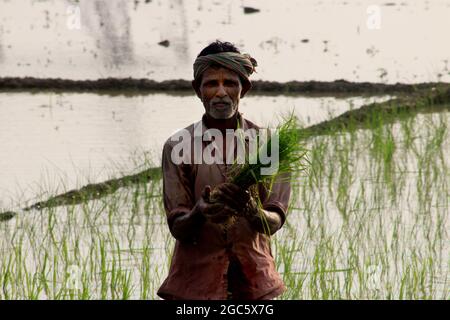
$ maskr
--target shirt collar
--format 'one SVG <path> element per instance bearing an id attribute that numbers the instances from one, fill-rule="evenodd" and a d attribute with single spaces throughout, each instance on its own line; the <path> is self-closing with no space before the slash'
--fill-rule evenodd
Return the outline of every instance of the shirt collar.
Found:
<path id="1" fill-rule="evenodd" d="M 206 131 L 209 129 L 206 124 L 205 120 L 206 116 L 206 114 L 203 114 L 202 119 L 196 123 L 195 122 L 194 128 L 198 128 L 198 126 L 201 126 L 202 137 L 203 136 L 210 138 L 207 131 L 206 134 L 205 136 L 205 131 Z M 248 130 L 249 127 L 247 122 L 242 115 L 242 113 L 238 112 L 238 114 L 237 119 L 238 117 L 239 128 L 243 130 L 244 131 Z M 249 139 L 249 137 L 245 137 L 245 140 L 248 141 Z M 197 132 L 199 131 L 194 131 Z"/>

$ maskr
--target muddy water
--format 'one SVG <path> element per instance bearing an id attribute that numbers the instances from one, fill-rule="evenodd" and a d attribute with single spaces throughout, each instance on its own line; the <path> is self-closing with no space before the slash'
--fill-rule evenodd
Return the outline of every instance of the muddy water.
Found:
<path id="1" fill-rule="evenodd" d="M 157 80 L 183 78 L 192 78 L 192 62 L 200 50 L 208 43 L 217 38 L 234 42 L 257 59 L 259 63 L 258 73 L 253 78 L 277 81 L 300 80 L 335 80 L 397 82 L 413 83 L 435 81 L 450 81 L 449 69 L 450 43 L 446 41 L 450 27 L 450 1 L 396 1 L 369 0 L 355 1 L 270 1 L 230 1 L 178 0 L 128 1 L 124 0 L 36 1 L 32 0 L 16 1 L 0 0 L 0 76 L 59 77 L 77 79 L 115 77 L 151 78 Z M 260 12 L 244 14 L 243 6 L 256 7 Z"/>
<path id="2" fill-rule="evenodd" d="M 2 150 L 0 161 L 0 202 L 8 202 L 12 199 L 27 199 L 36 195 L 43 186 L 50 188 L 59 188 L 63 185 L 67 188 L 81 187 L 88 182 L 100 182 L 113 176 L 119 177 L 134 170 L 141 170 L 144 163 L 143 155 L 157 167 L 159 163 L 160 151 L 164 142 L 173 132 L 199 120 L 203 113 L 203 108 L 196 97 L 191 95 L 177 96 L 162 94 L 155 94 L 144 96 L 112 96 L 89 94 L 54 94 L 0 93 L 0 143 Z M 240 109 L 244 116 L 261 125 L 268 126 L 278 124 L 277 115 L 281 116 L 293 110 L 305 125 L 313 124 L 370 102 L 387 100 L 388 96 L 378 97 L 355 97 L 345 98 L 290 96 L 250 96 L 241 100 Z"/>

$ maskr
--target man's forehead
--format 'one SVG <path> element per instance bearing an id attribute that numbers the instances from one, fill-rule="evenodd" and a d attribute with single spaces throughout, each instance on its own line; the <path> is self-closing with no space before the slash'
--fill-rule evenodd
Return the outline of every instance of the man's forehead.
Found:
<path id="1" fill-rule="evenodd" d="M 204 71 L 203 76 L 203 80 L 210 79 L 214 79 L 222 76 L 226 78 L 232 79 L 239 80 L 239 75 L 235 72 L 229 69 L 222 67 L 209 67 Z"/>

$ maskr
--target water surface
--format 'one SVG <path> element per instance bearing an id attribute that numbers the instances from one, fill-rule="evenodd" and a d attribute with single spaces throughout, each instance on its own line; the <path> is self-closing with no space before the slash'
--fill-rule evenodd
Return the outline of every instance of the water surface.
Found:
<path id="1" fill-rule="evenodd" d="M 155 80 L 174 79 L 191 79 L 193 61 L 202 48 L 217 38 L 234 42 L 243 50 L 253 55 L 259 63 L 258 73 L 252 78 L 276 81 L 303 80 L 331 81 L 337 79 L 356 81 L 414 83 L 436 81 L 450 81 L 449 67 L 450 44 L 447 40 L 450 27 L 450 0 L 394 1 L 371 0 L 351 1 L 293 0 L 285 1 L 239 1 L 169 0 L 165 1 L 87 0 L 74 1 L 32 0 L 16 1 L 0 0 L 0 76 L 12 76 L 57 77 L 75 79 L 114 77 L 150 78 Z M 243 6 L 255 7 L 261 11 L 251 14 L 244 14 Z M 168 40 L 168 47 L 157 43 Z"/>

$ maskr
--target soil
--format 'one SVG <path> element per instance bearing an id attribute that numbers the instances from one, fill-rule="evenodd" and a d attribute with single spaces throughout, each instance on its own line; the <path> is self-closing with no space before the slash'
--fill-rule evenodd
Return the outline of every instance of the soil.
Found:
<path id="1" fill-rule="evenodd" d="M 146 94 L 150 92 L 193 92 L 191 81 L 181 79 L 167 80 L 159 82 L 149 79 L 117 78 L 106 78 L 94 80 L 74 80 L 54 78 L 36 78 L 28 77 L 22 78 L 4 77 L 0 79 L 0 91 L 46 91 L 59 92 L 63 91 L 76 92 L 93 92 L 107 94 L 127 93 L 140 94 Z M 328 94 L 345 93 L 372 94 L 411 93 L 424 89 L 430 89 L 434 87 L 449 85 L 448 83 L 390 84 L 362 82 L 352 82 L 344 80 L 336 80 L 331 82 L 315 81 L 299 81 L 281 82 L 257 80 L 252 82 L 252 90 L 248 93 L 257 94 L 293 94 L 316 93 Z"/>

